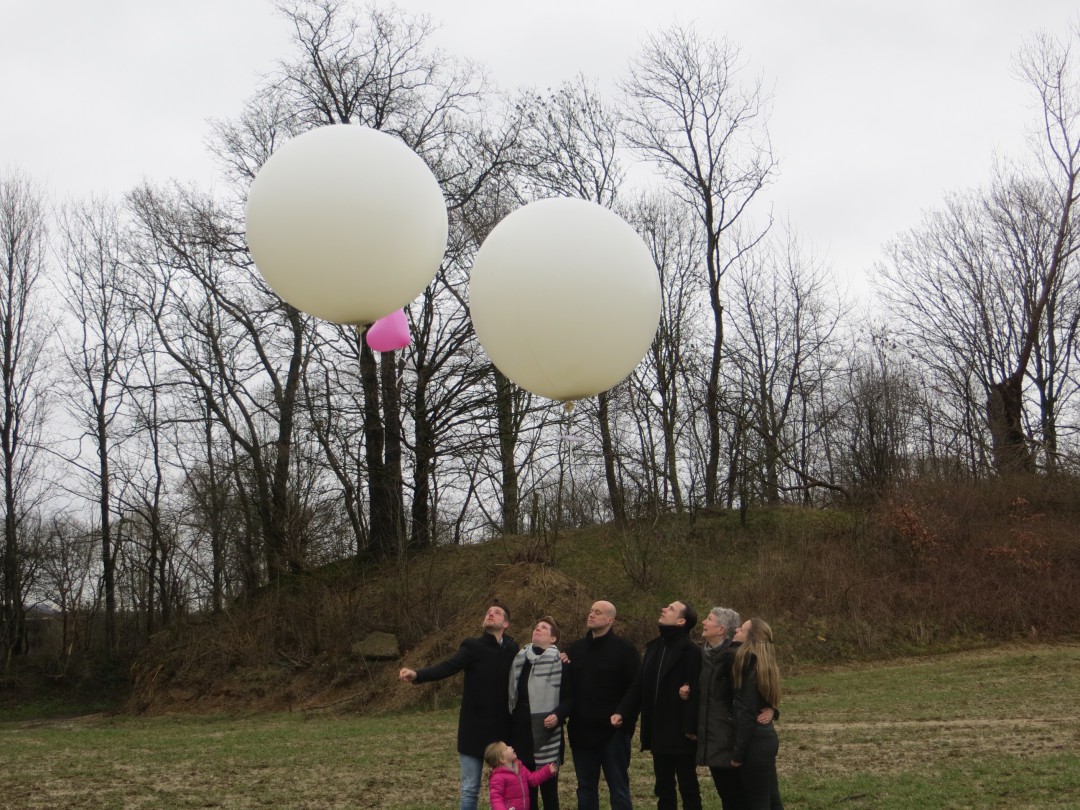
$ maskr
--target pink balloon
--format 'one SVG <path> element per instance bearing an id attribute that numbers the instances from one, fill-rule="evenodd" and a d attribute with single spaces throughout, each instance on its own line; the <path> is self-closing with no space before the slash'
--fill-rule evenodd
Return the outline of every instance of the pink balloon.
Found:
<path id="1" fill-rule="evenodd" d="M 402 308 L 377 320 L 366 332 L 366 340 L 369 346 L 373 351 L 382 352 L 394 351 L 408 346 L 411 342 L 411 337 L 406 316 Z"/>

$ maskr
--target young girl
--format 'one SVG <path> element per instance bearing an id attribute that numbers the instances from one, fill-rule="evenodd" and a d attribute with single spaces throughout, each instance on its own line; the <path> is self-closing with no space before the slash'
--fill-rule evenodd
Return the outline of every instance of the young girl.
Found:
<path id="1" fill-rule="evenodd" d="M 484 759 L 492 769 L 489 786 L 491 810 L 530 810 L 529 787 L 534 787 L 551 778 L 557 773 L 558 765 L 551 763 L 540 768 L 535 772 L 530 771 L 518 761 L 516 753 L 512 747 L 502 742 L 495 742 L 486 747 Z"/>

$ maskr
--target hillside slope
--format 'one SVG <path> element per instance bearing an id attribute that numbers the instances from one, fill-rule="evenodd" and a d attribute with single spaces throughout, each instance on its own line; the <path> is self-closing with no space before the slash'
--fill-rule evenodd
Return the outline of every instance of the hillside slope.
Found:
<path id="1" fill-rule="evenodd" d="M 534 620 L 547 612 L 563 625 L 566 643 L 580 636 L 590 602 L 603 597 L 619 607 L 620 630 L 641 645 L 654 634 L 658 608 L 676 598 L 692 601 L 702 613 L 719 603 L 773 623 L 785 667 L 971 646 L 1017 637 L 1056 638 L 1080 636 L 1080 491 L 1073 485 L 1052 488 L 1035 479 L 1027 481 L 915 486 L 868 511 L 850 512 L 782 507 L 739 514 L 714 513 L 666 518 L 629 527 L 595 526 L 550 536 L 501 538 L 482 545 L 440 548 L 376 565 L 345 562 L 280 585 L 218 616 L 200 617 L 156 636 L 134 664 L 130 709 L 141 712 L 271 710 L 389 711 L 453 698 L 460 688 L 460 678 L 423 690 L 409 688 L 395 679 L 400 665 L 421 666 L 444 659 L 465 636 L 476 635 L 486 602 L 497 597 L 512 610 L 511 636 L 527 640 Z M 375 661 L 360 654 L 361 642 L 376 631 L 395 635 L 401 655 Z"/>

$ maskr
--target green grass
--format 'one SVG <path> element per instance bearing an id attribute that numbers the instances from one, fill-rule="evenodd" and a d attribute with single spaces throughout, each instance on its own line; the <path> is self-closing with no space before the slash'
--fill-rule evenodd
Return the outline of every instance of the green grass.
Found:
<path id="1" fill-rule="evenodd" d="M 901 810 L 920 808 L 982 810 L 986 808 L 1077 808 L 1077 768 L 1080 762 L 1076 756 L 1048 756 L 1021 761 L 1011 758 L 985 758 L 976 763 L 935 767 L 919 773 L 906 772 L 887 775 L 860 775 L 844 778 L 819 778 L 809 774 L 797 783 L 789 778 L 780 785 L 787 808 L 895 808 Z"/>
<path id="2" fill-rule="evenodd" d="M 1080 779 L 1080 645 L 1015 646 L 811 672 L 787 679 L 781 722 L 780 784 L 786 808 L 887 808 L 891 810 L 938 808 L 1077 808 Z M 0 722 L 0 808 L 41 808 L 355 808 L 421 810 L 456 806 L 455 709 L 376 716 L 295 713 L 239 717 L 164 716 L 152 718 L 96 715 L 77 719 Z M 651 765 L 646 754 L 634 753 L 633 790 L 638 806 L 651 807 Z M 561 779 L 561 795 L 573 807 L 573 770 L 569 762 Z M 700 779 L 707 809 L 720 808 L 704 770 Z"/>

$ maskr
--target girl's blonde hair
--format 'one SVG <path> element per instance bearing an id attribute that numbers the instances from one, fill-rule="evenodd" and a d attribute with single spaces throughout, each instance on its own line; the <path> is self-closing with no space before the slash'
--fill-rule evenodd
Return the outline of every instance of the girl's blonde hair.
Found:
<path id="1" fill-rule="evenodd" d="M 506 747 L 506 744 L 500 741 L 496 741 L 487 746 L 484 753 L 484 761 L 493 769 L 502 764 L 503 760 L 503 751 Z"/>
<path id="2" fill-rule="evenodd" d="M 758 690 L 770 706 L 775 707 L 779 705 L 781 695 L 780 676 L 773 644 L 773 634 L 770 626 L 762 618 L 754 617 L 749 620 L 750 628 L 746 638 L 735 654 L 733 680 L 737 689 L 741 686 L 744 674 L 748 672 L 751 664 L 751 655 L 755 659 Z"/>

